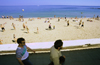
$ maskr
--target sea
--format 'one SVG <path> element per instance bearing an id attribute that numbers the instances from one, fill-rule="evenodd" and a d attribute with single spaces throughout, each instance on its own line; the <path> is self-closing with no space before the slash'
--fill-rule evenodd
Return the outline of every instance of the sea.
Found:
<path id="1" fill-rule="evenodd" d="M 76 5 L 78 6 L 74 5 L 20 5 L 18 6 L 0 6 L 0 18 L 2 18 L 2 16 L 13 16 L 14 18 L 18 18 L 19 16 L 23 16 L 25 18 L 42 17 L 44 18 L 45 17 L 54 17 L 55 14 L 56 16 L 57 17 L 65 17 L 66 14 L 66 17 L 76 17 L 76 16 L 80 18 L 82 16 L 83 17 L 87 16 L 85 17 L 93 17 L 100 16 L 100 6 L 80 6 Z"/>

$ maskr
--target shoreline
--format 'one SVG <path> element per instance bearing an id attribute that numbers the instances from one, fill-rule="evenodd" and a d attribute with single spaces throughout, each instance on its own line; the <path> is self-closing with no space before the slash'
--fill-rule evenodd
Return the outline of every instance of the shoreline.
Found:
<path id="1" fill-rule="evenodd" d="M 22 17 L 25 18 L 59 18 L 57 17 Z M 4 18 L 0 17 L 0 19 L 10 19 L 8 18 Z M 92 17 L 82 17 L 83 18 L 94 18 Z M 68 17 L 66 16 L 66 18 L 74 18 L 76 17 Z M 15 18 L 20 18 L 18 17 L 12 17 Z M 59 17 L 61 18 L 65 18 L 65 17 Z M 81 17 L 77 17 L 77 18 L 81 18 Z M 96 17 L 95 16 L 95 18 L 96 18 Z M 99 18 L 100 18 L 100 17 L 99 16 Z"/>

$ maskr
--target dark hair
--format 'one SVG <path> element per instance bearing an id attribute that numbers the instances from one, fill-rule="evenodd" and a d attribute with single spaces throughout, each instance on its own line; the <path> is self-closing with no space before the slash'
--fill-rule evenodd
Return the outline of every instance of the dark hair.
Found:
<path id="1" fill-rule="evenodd" d="M 57 50 L 59 46 L 60 48 L 63 44 L 62 40 L 56 40 L 54 44 L 54 46 Z"/>
<path id="2" fill-rule="evenodd" d="M 25 41 L 25 39 L 23 38 L 18 38 L 17 41 L 18 45 L 19 44 L 23 41 Z"/>
<path id="3" fill-rule="evenodd" d="M 61 64 L 65 62 L 65 58 L 62 56 L 61 55 L 59 59 L 60 63 Z"/>

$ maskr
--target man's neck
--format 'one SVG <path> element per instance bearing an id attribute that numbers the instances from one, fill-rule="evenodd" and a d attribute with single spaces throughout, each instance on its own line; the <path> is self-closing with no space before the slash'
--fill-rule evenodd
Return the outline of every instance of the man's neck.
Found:
<path id="1" fill-rule="evenodd" d="M 57 49 L 54 47 L 57 51 L 61 51 L 58 49 Z"/>
<path id="2" fill-rule="evenodd" d="M 24 47 L 22 45 L 18 45 L 18 47 Z"/>

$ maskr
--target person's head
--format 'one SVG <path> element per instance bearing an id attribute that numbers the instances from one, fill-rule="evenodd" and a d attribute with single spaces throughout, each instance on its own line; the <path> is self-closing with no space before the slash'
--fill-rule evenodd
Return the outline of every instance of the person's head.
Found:
<path id="1" fill-rule="evenodd" d="M 62 49 L 63 44 L 62 40 L 56 40 L 54 44 L 54 47 L 59 50 Z"/>
<path id="2" fill-rule="evenodd" d="M 22 46 L 26 45 L 25 44 L 25 39 L 23 38 L 18 38 L 17 41 L 18 44 Z"/>

